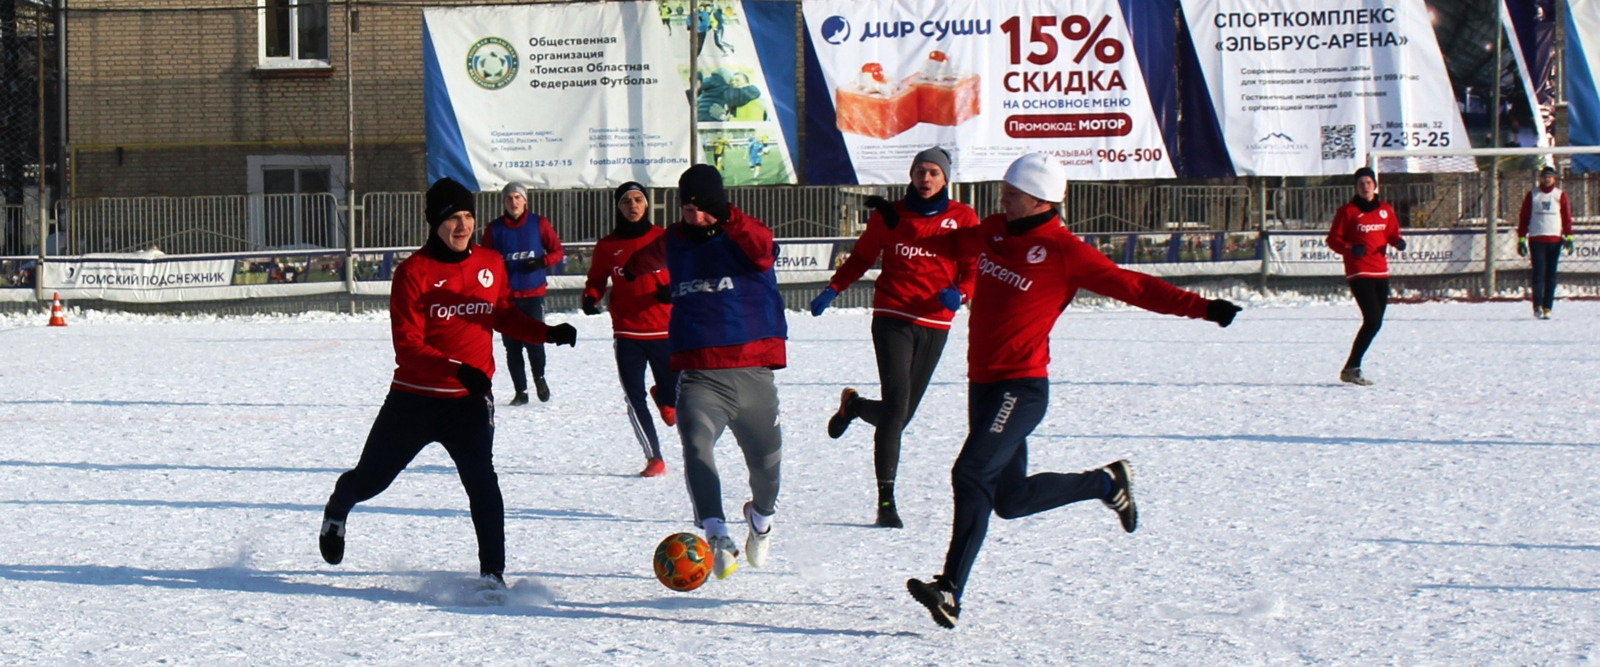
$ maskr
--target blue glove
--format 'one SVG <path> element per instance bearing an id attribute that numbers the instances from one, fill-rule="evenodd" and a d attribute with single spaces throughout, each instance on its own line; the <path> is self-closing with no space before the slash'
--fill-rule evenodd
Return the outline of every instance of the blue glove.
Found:
<path id="1" fill-rule="evenodd" d="M 1403 252 L 1406 250 L 1408 243 L 1402 238 L 1397 238 L 1389 245 L 1399 252 Z"/>
<path id="2" fill-rule="evenodd" d="M 1352 246 L 1350 250 L 1351 256 L 1359 258 L 1365 256 L 1367 252 L 1367 248 L 1363 245 L 1358 244 Z"/>
<path id="3" fill-rule="evenodd" d="M 810 309 L 813 316 L 820 316 L 838 296 L 838 291 L 830 286 L 826 288 L 813 299 L 810 305 Z"/>
<path id="4" fill-rule="evenodd" d="M 958 310 L 962 302 L 963 296 L 959 289 L 952 285 L 941 291 L 938 297 L 945 309 L 954 312 Z"/>

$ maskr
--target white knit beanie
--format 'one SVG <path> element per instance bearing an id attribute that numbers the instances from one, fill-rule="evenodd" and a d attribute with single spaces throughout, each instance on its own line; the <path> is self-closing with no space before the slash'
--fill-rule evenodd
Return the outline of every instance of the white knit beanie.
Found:
<path id="1" fill-rule="evenodd" d="M 1056 157 L 1043 153 L 1029 153 L 1015 160 L 1008 168 L 1003 180 L 1025 193 L 1043 201 L 1059 204 L 1064 199 L 1067 182 L 1067 173 L 1065 167 Z"/>

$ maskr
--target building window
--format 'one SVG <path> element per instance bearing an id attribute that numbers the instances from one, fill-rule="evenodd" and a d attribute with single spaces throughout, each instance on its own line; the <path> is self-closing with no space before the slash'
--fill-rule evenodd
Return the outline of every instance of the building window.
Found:
<path id="1" fill-rule="evenodd" d="M 343 195 L 345 158 L 338 156 L 252 156 L 247 159 L 250 202 L 249 242 L 254 247 L 284 249 L 341 248 L 345 247 L 345 221 L 337 206 Z"/>
<path id="2" fill-rule="evenodd" d="M 258 0 L 260 9 L 261 45 L 260 63 L 263 68 L 329 68 L 328 0 Z"/>

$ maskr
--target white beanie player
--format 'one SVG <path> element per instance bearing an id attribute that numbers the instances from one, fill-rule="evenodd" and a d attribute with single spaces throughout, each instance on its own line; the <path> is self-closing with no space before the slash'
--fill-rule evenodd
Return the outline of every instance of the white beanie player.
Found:
<path id="1" fill-rule="evenodd" d="M 1003 181 L 1027 194 L 1043 201 L 1059 204 L 1064 199 L 1067 182 L 1067 173 L 1064 165 L 1055 157 L 1044 153 L 1030 153 L 1020 157 L 1007 168 Z"/>

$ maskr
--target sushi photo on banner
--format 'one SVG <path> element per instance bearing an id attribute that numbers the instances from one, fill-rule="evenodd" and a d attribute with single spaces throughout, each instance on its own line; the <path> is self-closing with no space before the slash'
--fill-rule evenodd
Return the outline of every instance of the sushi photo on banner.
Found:
<path id="1" fill-rule="evenodd" d="M 1117 0 L 949 0 L 810 0 L 802 4 L 807 38 L 808 161 L 815 160 L 850 173 L 826 175 L 828 182 L 903 183 L 906 163 L 919 151 L 933 144 L 950 149 L 954 181 L 1001 180 L 1007 166 L 1023 153 L 1043 151 L 1059 157 L 1075 181 L 1174 177 L 1171 156 L 1155 113 L 1125 15 Z"/>

